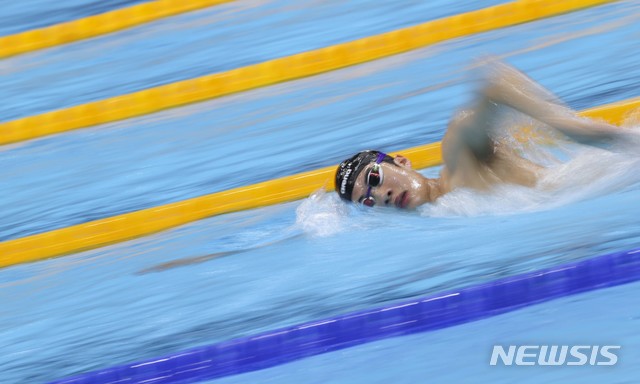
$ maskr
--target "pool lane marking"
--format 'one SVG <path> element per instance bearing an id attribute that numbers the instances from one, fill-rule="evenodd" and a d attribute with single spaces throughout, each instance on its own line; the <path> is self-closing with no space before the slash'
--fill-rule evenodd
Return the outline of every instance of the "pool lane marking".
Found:
<path id="1" fill-rule="evenodd" d="M 0 268 L 52 258 L 129 240 L 162 231 L 212 216 L 287 202 L 304 198 L 321 188 L 333 191 L 333 178 L 336 165 L 237 188 L 137 211 L 7 241 L 0 243 Z M 628 114 L 640 108 L 640 97 L 598 107 L 580 112 L 584 116 L 601 119 L 620 125 Z M 433 143 L 398 151 L 409 158 L 416 169 L 437 165 L 441 163 L 441 143 Z"/>
<path id="2" fill-rule="evenodd" d="M 611 2 L 617 0 L 580 0 L 566 1 L 544 0 L 521 0 L 444 18 L 353 41 L 276 59 L 228 71 L 185 80 L 93 102 L 0 123 L 0 145 L 27 140 L 54 134 L 122 120 L 273 84 L 306 77 L 394 55 L 448 40 L 507 27 Z"/>
<path id="3" fill-rule="evenodd" d="M 438 293 L 380 307 L 366 309 L 234 339 L 177 352 L 168 355 L 85 373 L 74 377 L 56 381 L 49 384 L 87 384 L 112 383 L 124 381 L 131 383 L 200 381 L 240 374 L 283 364 L 308 357 L 393 337 L 437 330 L 492 317 L 567 296 L 640 281 L 640 256 L 637 249 L 600 256 Z M 160 380 L 169 377 L 168 381 Z"/>
<path id="4" fill-rule="evenodd" d="M 156 20 L 229 2 L 233 0 L 160 0 L 156 1 L 150 1 L 136 5 L 50 26 L 18 33 L 0 38 L 0 59 L 34 51 L 66 44 L 107 34 L 126 29 Z"/>

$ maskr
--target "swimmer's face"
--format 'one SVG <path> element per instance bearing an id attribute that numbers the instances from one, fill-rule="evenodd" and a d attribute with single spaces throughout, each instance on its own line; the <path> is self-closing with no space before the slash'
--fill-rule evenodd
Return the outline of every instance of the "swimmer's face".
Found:
<path id="1" fill-rule="evenodd" d="M 393 164 L 386 162 L 380 163 L 383 177 L 380 185 L 371 188 L 370 195 L 377 206 L 395 207 L 401 209 L 413 209 L 424 203 L 424 190 L 425 178 L 420 174 L 411 168 L 409 160 L 401 156 L 396 156 Z M 362 203 L 367 197 L 367 192 L 369 189 L 367 182 L 367 176 L 375 164 L 371 163 L 359 174 L 354 185 L 352 197 L 352 201 L 356 203 Z"/>

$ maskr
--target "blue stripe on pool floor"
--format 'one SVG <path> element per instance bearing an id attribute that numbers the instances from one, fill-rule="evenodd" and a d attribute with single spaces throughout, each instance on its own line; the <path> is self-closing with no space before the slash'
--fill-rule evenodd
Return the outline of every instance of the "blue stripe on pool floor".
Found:
<path id="1" fill-rule="evenodd" d="M 113 383 L 125 380 L 129 383 L 153 382 L 158 383 L 171 383 L 201 381 L 267 368 L 303 358 L 391 337 L 444 328 L 501 314 L 531 305 L 574 294 L 623 284 L 640 280 L 640 248 L 596 257 L 582 261 L 517 275 L 478 285 L 372 309 L 320 320 L 180 352 L 172 355 L 110 368 L 55 382 L 56 384 Z"/>

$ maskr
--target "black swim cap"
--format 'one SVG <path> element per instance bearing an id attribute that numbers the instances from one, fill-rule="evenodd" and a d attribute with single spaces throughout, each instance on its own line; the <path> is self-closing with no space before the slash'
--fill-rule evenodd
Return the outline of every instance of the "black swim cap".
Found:
<path id="1" fill-rule="evenodd" d="M 362 170 L 369 164 L 376 161 L 378 155 L 383 152 L 372 150 L 367 150 L 358 153 L 352 157 L 342 162 L 337 168 L 335 178 L 335 188 L 341 198 L 348 201 L 352 201 L 352 194 L 356 179 Z M 384 162 L 393 162 L 393 158 L 385 154 Z"/>

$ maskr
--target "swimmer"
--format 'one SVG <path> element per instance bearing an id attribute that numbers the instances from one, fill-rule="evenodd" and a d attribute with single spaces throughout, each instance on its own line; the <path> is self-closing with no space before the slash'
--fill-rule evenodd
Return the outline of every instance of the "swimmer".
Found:
<path id="1" fill-rule="evenodd" d="M 581 117 L 561 102 L 550 92 L 516 69 L 500 62 L 485 64 L 487 77 L 474 103 L 456 113 L 449 123 L 441 145 L 443 165 L 439 178 L 427 178 L 411 168 L 410 160 L 400 155 L 392 157 L 378 151 L 363 151 L 342 162 L 336 171 L 335 180 L 336 190 L 343 200 L 359 203 L 369 207 L 382 206 L 412 209 L 435 200 L 456 188 L 470 188 L 478 190 L 485 190 L 498 183 L 509 183 L 533 187 L 544 171 L 544 167 L 520 156 L 512 146 L 494 138 L 499 115 L 505 106 L 543 123 L 579 143 L 603 147 L 625 139 L 625 130 L 610 124 Z"/>

